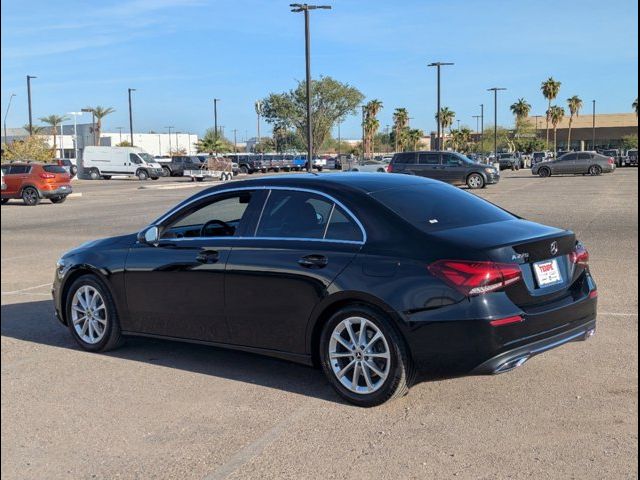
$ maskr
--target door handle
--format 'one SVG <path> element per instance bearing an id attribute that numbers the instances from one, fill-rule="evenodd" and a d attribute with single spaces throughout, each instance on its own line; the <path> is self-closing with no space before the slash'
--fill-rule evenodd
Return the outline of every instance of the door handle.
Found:
<path id="1" fill-rule="evenodd" d="M 212 264 L 218 262 L 219 258 L 219 252 L 210 250 L 200 251 L 196 257 L 196 259 L 199 263 L 208 264 Z"/>
<path id="2" fill-rule="evenodd" d="M 303 257 L 298 260 L 299 265 L 305 268 L 323 268 L 327 266 L 328 262 L 328 258 L 322 255 L 313 254 L 309 255 Z"/>

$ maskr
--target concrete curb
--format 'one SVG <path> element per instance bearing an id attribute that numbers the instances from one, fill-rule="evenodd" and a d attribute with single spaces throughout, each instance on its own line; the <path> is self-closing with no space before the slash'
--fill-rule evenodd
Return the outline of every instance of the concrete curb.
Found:
<path id="1" fill-rule="evenodd" d="M 69 198 L 75 198 L 82 197 L 83 195 L 83 193 L 79 192 L 75 193 L 72 193 L 66 196 Z"/>

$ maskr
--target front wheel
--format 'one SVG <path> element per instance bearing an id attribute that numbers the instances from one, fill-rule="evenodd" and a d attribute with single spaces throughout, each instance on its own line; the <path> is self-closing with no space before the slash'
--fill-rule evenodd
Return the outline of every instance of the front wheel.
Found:
<path id="1" fill-rule="evenodd" d="M 25 205 L 30 206 L 37 206 L 40 202 L 40 197 L 38 191 L 33 187 L 26 187 L 22 192 L 22 198 Z"/>
<path id="2" fill-rule="evenodd" d="M 83 349 L 96 352 L 109 350 L 115 348 L 121 342 L 121 331 L 118 314 L 112 297 L 108 289 L 99 278 L 90 274 L 79 277 L 71 286 L 65 300 L 66 316 L 67 324 L 73 338 Z"/>
<path id="3" fill-rule="evenodd" d="M 484 179 L 480 174 L 474 173 L 468 176 L 466 184 L 467 183 L 468 189 L 479 189 L 484 188 L 485 184 L 485 180 Z"/>
<path id="4" fill-rule="evenodd" d="M 403 340 L 393 327 L 387 317 L 364 305 L 356 305 L 339 310 L 327 323 L 322 330 L 320 344 L 320 358 L 323 370 L 329 381 L 340 396 L 352 403 L 364 407 L 373 407 L 406 394 L 414 378 L 414 371 L 411 359 L 406 350 Z"/>
<path id="5" fill-rule="evenodd" d="M 149 177 L 148 173 L 144 170 L 139 170 L 136 175 L 140 181 L 143 181 L 148 179 Z"/>
<path id="6" fill-rule="evenodd" d="M 162 166 L 163 176 L 168 177 L 172 176 L 171 175 L 171 171 L 167 166 L 163 167 Z"/>
<path id="7" fill-rule="evenodd" d="M 63 203 L 66 199 L 67 198 L 66 195 L 65 196 L 61 196 L 51 197 L 50 199 L 51 203 L 56 204 L 58 204 Z"/>
<path id="8" fill-rule="evenodd" d="M 589 169 L 589 174 L 592 176 L 598 176 L 602 174 L 602 169 L 600 166 L 596 165 L 592 165 Z"/>

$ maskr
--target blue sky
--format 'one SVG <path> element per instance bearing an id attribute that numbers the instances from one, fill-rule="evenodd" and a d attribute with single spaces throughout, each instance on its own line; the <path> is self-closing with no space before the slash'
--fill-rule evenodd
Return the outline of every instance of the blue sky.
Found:
<path id="1" fill-rule="evenodd" d="M 27 123 L 26 74 L 37 76 L 32 85 L 34 118 L 76 110 L 87 105 L 113 106 L 117 112 L 105 119 L 106 131 L 127 125 L 127 87 L 134 87 L 134 127 L 136 131 L 162 131 L 169 124 L 178 130 L 201 133 L 213 123 L 212 98 L 219 97 L 219 124 L 224 126 L 226 135 L 238 128 L 238 138 L 255 135 L 254 101 L 272 92 L 288 90 L 304 77 L 303 18 L 289 11 L 289 0 L 117 0 L 94 2 L 83 0 L 34 0 L 30 2 L 3 1 L 1 14 L 2 66 L 1 91 L 3 116 L 10 93 L 16 94 L 7 122 L 12 127 Z M 546 106 L 538 85 L 550 75 L 561 81 L 560 102 L 577 93 L 588 103 L 597 98 L 599 112 L 629 112 L 638 90 L 638 6 L 636 0 L 546 0 L 528 1 L 484 0 L 325 0 L 334 10 L 312 12 L 313 76 L 328 75 L 357 87 L 369 98 L 379 98 L 385 106 L 380 115 L 381 126 L 389 125 L 394 107 L 407 107 L 412 126 L 428 130 L 435 128 L 435 71 L 426 67 L 427 62 L 441 60 L 457 63 L 443 71 L 443 104 L 453 109 L 463 124 L 474 128 L 480 104 L 484 103 L 488 124 L 493 122 L 493 101 L 487 87 L 498 86 L 509 88 L 500 94 L 499 124 L 513 122 L 508 107 L 517 97 L 525 97 L 539 114 Z M 343 124 L 342 137 L 359 137 L 359 120 L 353 116 Z"/>

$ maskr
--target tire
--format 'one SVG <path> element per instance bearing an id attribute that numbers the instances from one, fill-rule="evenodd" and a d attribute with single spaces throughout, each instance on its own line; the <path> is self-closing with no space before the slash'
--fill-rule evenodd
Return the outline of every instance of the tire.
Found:
<path id="1" fill-rule="evenodd" d="M 151 176 L 151 180 L 159 180 L 160 177 L 156 176 L 152 177 Z"/>
<path id="2" fill-rule="evenodd" d="M 321 166 L 317 166 L 316 169 L 319 173 L 320 172 L 323 170 L 323 167 Z"/>
<path id="3" fill-rule="evenodd" d="M 198 182 L 202 182 L 204 181 L 204 177 L 194 177 L 194 179 Z"/>
<path id="4" fill-rule="evenodd" d="M 109 180 L 113 177 L 110 175 L 102 175 L 101 179 L 102 178 L 104 180 Z"/>
<path id="5" fill-rule="evenodd" d="M 6 204 L 9 200 L 9 198 L 3 198 L 2 200 L 1 198 L 1 203 L 2 205 Z"/>
<path id="6" fill-rule="evenodd" d="M 25 187 L 22 191 L 21 196 L 25 205 L 30 206 L 35 206 L 39 204 L 41 199 L 38 190 L 33 187 Z"/>
<path id="7" fill-rule="evenodd" d="M 245 175 L 249 173 L 249 169 L 245 166 L 244 165 L 240 166 L 240 173 L 245 174 Z"/>
<path id="8" fill-rule="evenodd" d="M 148 173 L 146 172 L 147 171 L 142 169 L 137 171 L 136 175 L 140 181 L 144 181 L 148 179 L 149 177 Z"/>
<path id="9" fill-rule="evenodd" d="M 77 167 L 72 165 L 70 169 L 70 173 L 72 177 L 74 177 L 76 176 L 78 171 Z"/>
<path id="10" fill-rule="evenodd" d="M 163 168 L 162 166 L 163 173 L 165 177 L 171 177 L 171 171 L 168 167 L 164 166 Z"/>
<path id="11" fill-rule="evenodd" d="M 339 395 L 351 403 L 363 407 L 373 407 L 406 394 L 415 377 L 413 365 L 403 340 L 386 316 L 365 305 L 353 305 L 344 308 L 335 313 L 324 326 L 321 334 L 319 349 L 321 365 L 328 380 Z M 379 333 L 383 336 L 375 342 L 370 349 L 364 351 L 360 348 L 352 353 L 342 344 L 335 340 L 337 333 L 348 345 L 353 343 L 347 340 L 350 336 L 345 325 L 352 322 L 351 329 L 357 339 L 363 321 L 365 326 L 366 339 L 370 340 L 373 335 Z M 370 384 L 366 380 L 364 372 L 358 376 L 355 371 L 356 365 L 367 372 Z M 331 358 L 331 352 L 343 355 L 339 358 Z M 378 355 L 377 359 L 367 356 L 367 352 Z M 378 375 L 369 365 L 373 366 L 383 375 Z M 371 385 L 371 392 L 367 392 L 369 384 Z M 340 371 L 345 373 L 339 378 Z M 386 352 L 387 358 L 382 357 Z M 354 375 L 356 380 L 354 386 Z"/>
<path id="12" fill-rule="evenodd" d="M 602 168 L 599 166 L 597 165 L 593 165 L 589 167 L 588 173 L 592 176 L 600 176 L 602 173 Z"/>
<path id="13" fill-rule="evenodd" d="M 101 178 L 100 173 L 98 170 L 94 168 L 95 169 L 91 169 L 89 175 L 91 180 L 98 180 Z"/>
<path id="14" fill-rule="evenodd" d="M 121 329 L 117 310 L 111 294 L 103 282 L 93 274 L 86 274 L 75 280 L 70 287 L 64 300 L 67 324 L 73 338 L 85 350 L 95 352 L 104 352 L 117 347 L 122 341 Z M 82 322 L 81 318 L 85 315 L 80 311 L 83 307 L 78 297 L 93 298 L 88 292 L 96 292 L 100 295 L 96 301 L 97 306 L 92 309 L 95 320 Z M 86 324 L 86 334 L 82 335 L 82 328 Z M 74 306 L 79 307 L 72 312 Z M 89 341 L 91 337 L 95 341 Z"/>
<path id="15" fill-rule="evenodd" d="M 64 196 L 60 196 L 52 197 L 50 199 L 51 203 L 55 204 L 59 204 L 64 202 L 66 199 L 67 198 L 65 194 Z"/>
<path id="16" fill-rule="evenodd" d="M 466 184 L 469 189 L 479 189 L 484 188 L 485 184 L 485 181 L 481 174 L 475 173 L 471 173 L 467 178 Z"/>
<path id="17" fill-rule="evenodd" d="M 547 178 L 551 176 L 551 172 L 548 168 L 544 167 L 546 168 L 540 168 L 538 172 L 538 175 L 543 178 Z"/>

